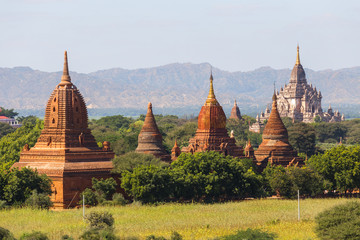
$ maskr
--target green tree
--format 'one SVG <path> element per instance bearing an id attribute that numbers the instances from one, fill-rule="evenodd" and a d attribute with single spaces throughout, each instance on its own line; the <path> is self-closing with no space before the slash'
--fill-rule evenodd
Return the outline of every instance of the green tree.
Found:
<path id="1" fill-rule="evenodd" d="M 168 166 L 170 165 L 166 163 L 157 158 L 153 155 L 152 154 L 148 154 L 132 152 L 129 152 L 125 154 L 124 155 L 118 156 L 113 159 L 113 164 L 114 166 L 113 171 L 114 173 L 118 173 L 120 174 L 125 171 L 130 171 L 130 172 L 136 167 L 140 165 L 149 165 L 164 166 Z"/>
<path id="2" fill-rule="evenodd" d="M 19 114 L 13 110 L 15 109 L 6 109 L 2 107 L 0 107 L 1 111 L 0 112 L 0 116 L 5 116 L 9 118 L 13 118 Z"/>
<path id="3" fill-rule="evenodd" d="M 315 196 L 323 192 L 324 188 L 324 181 L 322 177 L 318 173 L 311 169 L 306 167 L 302 167 L 290 166 L 285 168 L 282 166 L 275 166 L 268 165 L 264 172 L 263 172 L 268 185 L 271 189 L 273 193 L 279 194 L 281 196 L 287 198 L 293 198 L 297 196 L 297 192 L 299 189 L 301 196 Z"/>
<path id="4" fill-rule="evenodd" d="M 0 123 L 0 138 L 1 138 L 6 135 L 15 131 L 16 129 L 9 125 L 10 124 L 4 123 Z"/>
<path id="5" fill-rule="evenodd" d="M 304 153 L 309 156 L 313 155 L 315 152 L 315 130 L 311 125 L 301 122 L 297 123 L 295 123 L 290 127 L 288 128 L 289 140 L 290 144 L 300 153 Z"/>
<path id="6" fill-rule="evenodd" d="M 111 177 L 106 179 L 101 178 L 101 179 L 92 178 L 92 187 L 100 196 L 106 200 L 111 200 L 113 195 L 116 191 L 117 182 Z"/>
<path id="7" fill-rule="evenodd" d="M 323 154 L 314 155 L 309 159 L 307 163 L 309 167 L 320 173 L 330 184 L 328 190 L 338 190 L 342 192 L 352 191 L 353 189 L 360 188 L 360 145 L 345 147 L 347 146 L 342 145 L 330 149 Z"/>
<path id="8" fill-rule="evenodd" d="M 51 190 L 51 179 L 44 174 L 40 175 L 35 171 L 29 168 L 23 168 L 20 170 L 15 168 L 9 171 L 2 173 L 5 180 L 5 184 L 3 184 L 2 194 L 0 197 L 3 200 L 7 201 L 8 204 L 20 204 L 24 203 L 27 198 L 29 198 L 33 191 L 36 190 L 40 194 L 51 195 L 52 191 Z"/>
<path id="9" fill-rule="evenodd" d="M 35 125 L 30 122 L 27 123 L 12 133 L 9 134 L 0 139 L 0 169 L 4 170 L 9 169 L 15 162 L 19 161 L 20 153 L 26 143 L 31 147 L 34 146 L 40 134 L 43 127 L 43 122 L 37 119 Z"/>
<path id="10" fill-rule="evenodd" d="M 144 165 L 140 165 L 131 172 L 127 171 L 122 174 L 121 183 L 121 187 L 132 197 L 136 200 L 139 200 L 145 203 L 152 202 L 163 201 L 168 200 L 172 193 L 173 185 L 171 176 L 169 172 L 169 168 L 164 168 L 156 166 L 150 165 L 148 166 Z"/>

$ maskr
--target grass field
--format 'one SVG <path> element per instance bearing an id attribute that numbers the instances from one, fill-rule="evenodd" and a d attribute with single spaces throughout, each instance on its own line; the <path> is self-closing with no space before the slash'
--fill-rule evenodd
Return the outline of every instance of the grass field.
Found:
<path id="1" fill-rule="evenodd" d="M 172 231 L 177 231 L 186 239 L 212 239 L 219 236 L 235 233 L 238 229 L 257 228 L 276 233 L 279 239 L 316 239 L 313 229 L 315 225 L 314 218 L 318 213 L 333 206 L 350 201 L 360 201 L 356 199 L 309 199 L 301 201 L 301 221 L 297 222 L 297 200 L 283 200 L 268 199 L 264 200 L 254 200 L 217 204 L 167 204 L 156 206 L 143 206 L 135 204 L 119 207 L 99 207 L 86 209 L 87 213 L 91 211 L 108 211 L 112 213 L 115 219 L 115 233 L 122 237 L 136 236 L 142 239 L 151 234 L 169 237 Z M 62 235 L 67 234 L 77 239 L 86 228 L 86 224 L 82 218 L 82 209 L 77 209 L 58 211 L 24 209 L 0 210 L 0 226 L 9 229 L 17 237 L 24 233 L 34 230 L 45 232 L 52 239 L 59 239 Z"/>

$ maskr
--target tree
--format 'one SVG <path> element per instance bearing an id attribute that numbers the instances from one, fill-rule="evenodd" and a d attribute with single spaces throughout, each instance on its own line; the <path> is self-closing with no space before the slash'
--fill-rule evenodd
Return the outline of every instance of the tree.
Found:
<path id="1" fill-rule="evenodd" d="M 0 107 L 0 116 L 5 116 L 9 118 L 13 118 L 19 114 L 13 110 L 15 109 L 6 109 L 2 107 Z"/>
<path id="2" fill-rule="evenodd" d="M 20 153 L 26 143 L 32 148 L 35 144 L 40 134 L 43 127 L 43 122 L 37 119 L 35 124 L 28 122 L 24 125 L 12 133 L 9 134 L 0 139 L 0 170 L 5 170 L 9 169 L 15 162 L 19 161 Z"/>
<path id="3" fill-rule="evenodd" d="M 323 154 L 314 155 L 308 160 L 307 165 L 312 169 L 320 173 L 330 184 L 328 190 L 338 190 L 342 192 L 352 191 L 354 189 L 360 187 L 360 147 L 359 145 L 347 147 L 341 145 L 331 149 L 327 151 Z"/>
<path id="4" fill-rule="evenodd" d="M 15 131 L 16 129 L 9 125 L 10 124 L 4 123 L 0 123 L 0 138 L 1 138 L 6 135 Z"/>
<path id="5" fill-rule="evenodd" d="M 328 142 L 335 143 L 339 142 L 340 137 L 344 138 L 346 136 L 347 128 L 343 125 L 340 123 L 331 123 L 322 122 L 318 123 L 314 123 L 311 125 L 313 125 L 315 129 L 316 139 L 317 140 L 321 142 Z"/>
<path id="6" fill-rule="evenodd" d="M 297 196 L 297 192 L 299 189 L 301 196 L 315 196 L 323 192 L 324 186 L 324 182 L 322 177 L 318 173 L 311 169 L 306 167 L 302 167 L 290 166 L 285 168 L 279 165 L 277 166 L 272 166 L 269 164 L 264 171 L 265 178 L 273 193 L 275 193 L 283 197 L 288 198 L 294 198 Z"/>
<path id="7" fill-rule="evenodd" d="M 289 140 L 290 144 L 300 153 L 304 153 L 309 156 L 313 155 L 315 152 L 315 130 L 311 125 L 301 122 L 297 123 L 295 123 L 290 127 L 288 128 Z"/>
<path id="8" fill-rule="evenodd" d="M 0 199 L 7 201 L 8 205 L 16 204 L 20 204 L 24 203 L 26 199 L 28 199 L 34 190 L 41 194 L 51 195 L 51 180 L 45 174 L 39 175 L 35 169 L 35 171 L 29 168 L 23 168 L 20 170 L 15 168 L 9 171 L 3 172 L 2 175 L 3 180 L 1 192 Z"/>
<path id="9" fill-rule="evenodd" d="M 147 165 L 164 166 L 168 166 L 170 165 L 166 163 L 155 157 L 154 155 L 150 154 L 131 152 L 129 152 L 123 155 L 119 156 L 118 156 L 113 159 L 113 164 L 114 166 L 113 171 L 114 173 L 118 173 L 120 174 L 125 171 L 133 171 L 134 168 L 140 165 Z"/>
<path id="10" fill-rule="evenodd" d="M 95 178 L 92 178 L 92 187 L 100 196 L 106 200 L 111 200 L 113 195 L 116 191 L 116 186 L 117 184 L 115 180 L 111 177 L 112 178 L 103 179 L 101 178 L 100 180 Z"/>

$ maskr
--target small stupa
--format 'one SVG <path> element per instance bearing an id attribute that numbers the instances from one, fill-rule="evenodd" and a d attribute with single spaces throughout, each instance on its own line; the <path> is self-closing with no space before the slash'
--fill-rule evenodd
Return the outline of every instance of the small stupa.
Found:
<path id="1" fill-rule="evenodd" d="M 174 161 L 178 158 L 177 157 L 181 154 L 181 151 L 179 147 L 178 146 L 177 141 L 175 138 L 175 142 L 173 147 L 171 151 L 171 160 Z"/>
<path id="2" fill-rule="evenodd" d="M 78 202 L 82 191 L 92 186 L 92 178 L 107 178 L 111 176 L 110 172 L 113 167 L 111 159 L 114 157 L 114 153 L 110 149 L 110 142 L 103 142 L 103 148 L 99 148 L 88 126 L 88 118 L 87 109 L 83 97 L 71 80 L 68 69 L 67 52 L 65 52 L 63 73 L 61 80 L 52 93 L 48 101 L 45 113 L 44 127 L 34 147 L 29 149 L 27 143 L 21 153 L 19 162 L 14 164 L 12 168 L 18 168 L 29 167 L 35 169 L 41 174 L 46 174 L 52 179 L 52 189 L 53 193 L 51 197 L 55 208 L 66 208 L 75 206 Z"/>
<path id="3" fill-rule="evenodd" d="M 262 137 L 262 142 L 259 147 L 255 153 L 255 162 L 261 169 L 265 168 L 269 161 L 272 164 L 286 166 L 290 164 L 303 164 L 303 159 L 297 156 L 297 152 L 293 149 L 288 140 L 288 134 L 287 130 L 280 117 L 277 107 L 277 100 L 275 91 L 274 91 L 272 107 L 271 113 L 267 123 L 264 129 Z"/>
<path id="4" fill-rule="evenodd" d="M 152 106 L 151 102 L 149 102 L 146 116 L 144 122 L 143 126 L 138 137 L 138 146 L 134 152 L 151 154 L 158 158 L 159 158 L 163 161 L 170 162 L 171 159 L 169 154 L 164 150 L 162 142 L 162 136 L 159 130 L 154 117 L 152 110 Z"/>
<path id="5" fill-rule="evenodd" d="M 231 115 L 230 115 L 229 119 L 232 119 L 241 120 L 242 118 L 240 110 L 236 102 L 236 99 L 234 102 L 234 105 L 231 111 Z"/>

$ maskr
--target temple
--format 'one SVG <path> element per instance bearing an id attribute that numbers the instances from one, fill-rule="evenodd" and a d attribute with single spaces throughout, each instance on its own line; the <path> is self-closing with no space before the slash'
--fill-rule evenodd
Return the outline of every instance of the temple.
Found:
<path id="1" fill-rule="evenodd" d="M 289 84 L 285 84 L 285 86 L 280 88 L 280 90 L 277 94 L 277 98 L 278 110 L 281 117 L 289 117 L 298 122 L 308 122 L 306 123 L 314 122 L 317 115 L 322 121 L 329 122 L 340 122 L 346 118 L 337 111 L 333 112 L 329 109 L 327 112 L 323 112 L 321 105 L 322 95 L 320 91 L 317 91 L 316 87 L 308 84 L 305 73 L 300 61 L 299 46 L 297 46 L 297 56 L 295 65 L 291 73 Z M 270 111 L 268 106 L 264 113 L 261 113 L 260 118 L 261 122 L 263 122 L 270 117 Z"/>
<path id="2" fill-rule="evenodd" d="M 230 115 L 229 119 L 233 119 L 240 120 L 242 119 L 240 110 L 238 106 L 237 107 L 236 99 L 234 102 L 234 105 L 231 111 L 231 115 Z"/>
<path id="3" fill-rule="evenodd" d="M 205 103 L 202 107 L 199 114 L 198 119 L 198 128 L 196 132 L 194 137 L 189 140 L 189 145 L 182 148 L 182 152 L 188 152 L 193 153 L 197 152 L 214 151 L 222 153 L 226 155 L 230 155 L 234 157 L 238 157 L 243 156 L 243 149 L 236 145 L 236 141 L 234 137 L 229 137 L 226 127 L 226 116 L 222 108 L 218 102 L 215 96 L 213 85 L 213 77 L 211 73 L 210 78 L 210 88 L 208 96 Z"/>
<path id="4" fill-rule="evenodd" d="M 257 149 L 254 154 L 256 159 L 254 160 L 257 166 L 261 169 L 265 168 L 269 162 L 272 164 L 285 166 L 298 164 L 301 165 L 303 164 L 303 159 L 297 156 L 297 152 L 293 149 L 288 140 L 288 134 L 287 130 L 280 117 L 277 106 L 277 97 L 274 91 L 273 99 L 272 108 L 269 119 L 264 129 L 262 137 L 262 142 Z"/>
<path id="5" fill-rule="evenodd" d="M 60 83 L 56 86 L 49 99 L 46 107 L 44 123 L 44 127 L 34 147 L 30 149 L 27 143 L 21 153 L 19 162 L 14 164 L 13 168 L 29 167 L 35 169 L 41 174 L 46 174 L 51 178 L 53 193 L 51 199 L 55 208 L 68 208 L 77 205 L 81 192 L 87 188 L 92 187 L 92 178 L 107 178 L 111 176 L 110 172 L 113 166 L 111 160 L 115 154 L 110 150 L 110 146 L 109 142 L 103 142 L 103 148 L 99 148 L 88 126 L 88 120 L 87 109 L 83 97 L 71 80 L 68 69 L 67 52 L 65 52 L 64 67 Z"/>
<path id="6" fill-rule="evenodd" d="M 177 144 L 177 140 L 176 139 L 173 147 L 171 151 L 171 160 L 174 161 L 175 161 L 180 154 L 181 154 L 181 151 Z"/>
<path id="7" fill-rule="evenodd" d="M 138 137 L 138 146 L 134 152 L 151 154 L 158 158 L 159 158 L 163 161 L 170 162 L 171 159 L 169 154 L 164 150 L 162 143 L 162 136 L 157 126 L 152 110 L 152 104 L 149 102 L 146 116 L 144 122 L 143 126 Z"/>

